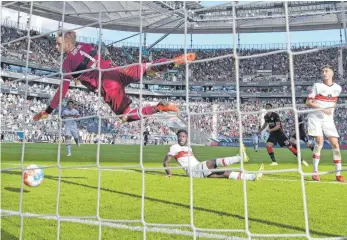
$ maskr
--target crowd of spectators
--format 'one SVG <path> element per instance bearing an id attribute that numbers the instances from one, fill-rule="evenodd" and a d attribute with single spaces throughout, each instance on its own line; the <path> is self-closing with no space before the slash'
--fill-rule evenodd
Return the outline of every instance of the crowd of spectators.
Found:
<path id="1" fill-rule="evenodd" d="M 122 124 L 107 105 L 101 100 L 99 104 L 97 95 L 93 92 L 75 88 L 69 90 L 67 98 L 74 100 L 81 116 L 101 116 L 102 136 L 95 135 L 98 118 L 94 117 L 78 121 L 81 138 L 85 142 L 92 142 L 96 139 L 105 142 L 114 142 L 114 136 L 130 135 L 136 138 L 140 137 L 140 122 L 126 123 Z M 51 140 L 57 138 L 59 126 L 59 118 L 56 111 L 47 121 L 35 123 L 31 121 L 33 115 L 46 108 L 49 99 L 39 98 L 26 99 L 22 96 L 14 94 L 1 94 L 1 115 L 2 123 L 6 129 L 27 129 L 30 140 L 43 135 Z M 215 98 L 214 102 L 210 102 L 201 100 L 191 101 L 189 107 L 191 114 L 191 126 L 196 130 L 208 136 L 214 131 L 213 127 L 217 126 L 218 137 L 237 137 L 239 133 L 238 126 L 238 119 L 235 100 L 228 100 Z M 246 82 L 284 82 L 289 81 L 289 59 L 287 53 L 278 53 L 254 58 L 245 58 L 239 61 L 240 78 Z M 311 53 L 295 55 L 294 64 L 295 81 L 306 81 L 313 82 L 320 78 L 319 68 L 324 64 L 328 64 L 339 70 L 339 60 L 340 49 L 336 48 L 325 49 Z M 235 64 L 232 57 L 191 64 L 189 68 L 189 80 L 198 82 L 205 81 L 233 81 Z M 59 67 L 59 54 L 55 49 L 55 36 L 45 36 L 34 38 L 30 43 L 29 60 L 31 64 L 40 64 L 52 69 Z M 116 47 L 110 46 L 107 50 L 109 56 L 117 66 L 138 62 L 139 49 L 132 47 Z M 273 103 L 275 107 L 283 107 L 291 104 L 291 98 L 253 98 L 241 103 L 241 112 L 260 111 L 263 107 L 264 101 Z M 34 82 L 29 82 L 28 88 L 21 82 L 4 81 L 1 86 L 17 90 L 27 90 L 34 93 L 47 93 L 50 97 L 55 93 L 57 86 L 49 84 Z M 27 38 L 23 39 L 1 47 L 1 55 L 12 60 L 26 60 L 28 43 Z M 150 117 L 145 120 L 145 127 L 150 129 L 152 135 L 163 136 L 175 136 L 174 130 L 165 125 L 158 117 Z M 290 93 L 290 86 L 255 87 L 240 87 L 241 93 Z M 152 49 L 150 56 L 145 56 L 143 62 L 164 57 L 170 59 L 183 54 L 183 49 Z M 1 42 L 6 43 L 27 35 L 27 32 L 1 25 Z M 148 77 L 148 80 L 185 81 L 185 67 L 181 66 L 173 73 Z M 215 58 L 232 53 L 232 49 L 213 49 L 208 50 L 194 50 L 198 59 Z M 252 126 L 260 126 L 260 116 L 253 114 L 241 116 L 245 136 L 250 136 Z M 347 115 L 347 107 L 341 107 L 336 113 L 336 122 L 340 133 L 347 139 L 347 125 L 344 120 Z M 164 99 L 178 104 L 182 111 L 180 117 L 187 122 L 186 104 L 185 100 L 173 98 Z M 249 49 L 238 49 L 239 56 L 247 56 L 265 53 L 265 50 Z M 290 129 L 293 119 L 290 111 L 281 111 L 285 128 Z M 216 87 L 202 89 L 206 92 L 235 92 L 235 88 Z M 296 92 L 307 94 L 312 86 L 297 85 Z M 154 104 L 162 99 L 159 97 L 146 97 L 146 104 Z M 212 106 L 215 105 L 217 124 L 213 124 Z M 174 90 L 160 85 L 155 91 L 170 91 Z M 140 101 L 134 95 L 132 107 L 137 107 Z M 30 37 L 38 36 L 39 32 L 31 30 Z M 11 66 L 2 64 L 2 70 L 9 70 Z M 341 81 L 342 77 L 337 73 L 334 80 Z M 297 104 L 303 104 L 305 99 L 297 99 Z M 307 50 L 307 48 L 302 47 L 293 50 L 298 51 Z M 343 55 L 347 56 L 347 50 L 343 48 Z M 343 91 L 347 91 L 347 86 L 343 84 Z M 176 87 L 175 91 L 185 91 Z M 191 92 L 200 91 L 192 88 Z M 346 72 L 347 66 L 342 66 Z"/>

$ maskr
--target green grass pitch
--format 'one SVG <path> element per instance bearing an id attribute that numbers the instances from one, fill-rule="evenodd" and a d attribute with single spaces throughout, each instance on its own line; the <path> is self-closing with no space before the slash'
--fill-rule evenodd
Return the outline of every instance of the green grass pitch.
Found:
<path id="1" fill-rule="evenodd" d="M 127 223 L 114 221 L 109 222 L 101 228 L 102 239 L 143 239 L 141 219 L 142 187 L 142 172 L 139 166 L 140 146 L 132 145 L 100 145 L 100 163 L 101 167 L 120 166 L 130 166 L 122 169 L 110 169 L 100 171 L 100 208 L 99 215 L 102 219 L 129 220 Z M 265 174 L 261 182 L 247 182 L 249 230 L 253 233 L 266 234 L 305 233 L 305 225 L 300 177 L 298 173 Z M 189 226 L 191 222 L 190 207 L 190 178 L 185 177 L 183 169 L 174 169 L 172 178 L 166 178 L 163 170 L 147 171 L 144 177 L 145 192 L 144 207 L 144 219 L 147 224 L 186 224 L 186 227 L 172 226 L 164 228 L 149 226 L 146 233 L 147 239 L 193 239 L 192 230 Z M 73 218 L 60 222 L 60 240 L 98 239 L 99 227 L 96 216 L 98 200 L 98 172 L 96 167 L 80 168 L 62 168 L 59 201 L 59 216 Z M 193 179 L 194 199 L 193 221 L 196 228 L 221 229 L 245 229 L 243 182 L 226 179 Z M 310 232 L 312 236 L 324 239 L 330 237 L 347 236 L 347 184 L 335 182 L 334 174 L 321 176 L 321 182 L 312 182 L 309 177 L 305 177 Z M 44 169 L 46 179 L 39 187 L 31 188 L 24 186 L 22 202 L 22 212 L 34 214 L 47 214 L 46 218 L 25 217 L 23 221 L 23 240 L 57 239 L 58 221 L 51 217 L 56 215 L 59 170 L 55 167 Z M 1 203 L 2 215 L 19 211 L 21 179 L 21 174 L 19 170 L 1 172 Z M 288 169 L 297 167 L 296 158 L 286 149 L 274 149 L 279 163 L 277 167 L 269 166 L 270 160 L 265 148 L 256 153 L 248 147 L 249 162 L 245 166 L 247 170 L 256 170 L 261 162 L 265 163 L 265 170 Z M 48 144 L 25 144 L 24 165 L 35 164 L 42 166 L 56 166 L 58 145 Z M 65 145 L 61 145 L 61 167 L 96 164 L 97 145 L 83 145 L 79 148 L 72 146 L 72 157 L 66 157 Z M 21 156 L 21 144 L 2 144 L 1 157 L 1 169 L 19 167 Z M 143 151 L 143 160 L 145 168 L 155 168 L 162 167 L 162 161 L 170 146 L 146 146 Z M 237 154 L 238 148 L 216 147 L 193 147 L 194 154 L 200 161 Z M 1 238 L 6 240 L 19 239 L 21 219 L 17 216 L 1 216 Z M 246 233 L 216 232 L 199 232 L 198 239 L 220 238 L 232 236 L 246 238 Z M 323 150 L 320 165 L 321 172 L 334 170 L 331 150 Z M 302 156 L 311 164 L 311 150 L 303 149 Z M 342 151 L 344 168 L 346 168 L 347 151 Z M 312 166 L 302 168 L 306 172 L 311 172 Z M 76 221 L 76 216 L 84 221 Z"/>

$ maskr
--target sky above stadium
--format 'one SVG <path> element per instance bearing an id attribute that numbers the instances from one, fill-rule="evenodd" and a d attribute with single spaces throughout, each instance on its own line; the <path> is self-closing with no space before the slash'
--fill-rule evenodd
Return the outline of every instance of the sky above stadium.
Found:
<path id="1" fill-rule="evenodd" d="M 291 32 L 291 42 L 312 42 L 335 41 L 340 41 L 340 30 L 325 30 L 323 31 L 313 31 Z M 286 42 L 286 32 L 275 33 L 271 32 L 272 33 L 250 33 L 240 34 L 240 44 L 259 44 L 282 43 Z M 207 45 L 230 44 L 234 43 L 232 34 L 195 34 L 193 37 L 193 45 Z M 57 29 L 58 23 L 59 22 L 37 16 L 32 16 L 32 26 L 39 28 L 52 30 Z M 116 41 L 129 36 L 135 33 L 129 32 L 124 32 L 112 30 L 103 30 L 103 39 L 107 40 Z M 173 34 L 169 36 L 159 43 L 162 44 L 167 44 L 184 45 L 184 35 Z M 98 37 L 98 30 L 94 28 L 85 28 L 77 31 L 79 36 L 86 36 L 97 39 Z M 2 14 L 2 18 L 10 21 L 17 22 L 18 12 L 10 9 L 3 9 Z M 164 34 L 147 34 L 147 45 L 148 45 L 154 42 Z M 227 3 L 224 1 L 217 1 L 213 2 L 210 1 L 206 2 L 201 2 L 202 5 L 207 7 Z M 20 23 L 26 24 L 29 14 L 21 13 Z M 139 41 L 139 37 L 134 37 L 127 40 L 125 42 L 138 43 Z M 64 24 L 64 27 L 69 29 L 77 27 L 77 25 L 69 24 Z M 190 40 L 191 36 L 189 35 L 187 39 L 187 46 L 191 44 Z"/>

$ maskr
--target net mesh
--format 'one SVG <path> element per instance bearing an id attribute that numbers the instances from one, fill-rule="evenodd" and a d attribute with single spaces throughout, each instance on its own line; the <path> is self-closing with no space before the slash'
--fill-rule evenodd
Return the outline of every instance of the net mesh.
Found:
<path id="1" fill-rule="evenodd" d="M 309 239 L 313 239 L 310 232 L 304 177 L 313 175 L 303 172 L 300 161 L 301 157 L 299 140 L 297 140 L 298 152 L 298 168 L 292 169 L 265 171 L 264 174 L 295 172 L 300 174 L 302 196 L 305 226 L 305 232 L 294 234 L 255 234 L 250 231 L 248 211 L 247 181 L 243 180 L 244 208 L 244 229 L 217 229 L 197 228 L 194 219 L 194 178 L 190 176 L 189 200 L 190 224 L 175 224 L 147 223 L 145 214 L 146 182 L 146 171 L 159 170 L 164 170 L 164 168 L 146 168 L 143 159 L 143 141 L 141 141 L 139 164 L 135 166 L 117 166 L 107 167 L 100 165 L 100 158 L 101 150 L 99 140 L 97 144 L 96 160 L 95 164 L 87 165 L 65 166 L 61 165 L 61 152 L 63 119 L 59 117 L 59 140 L 57 154 L 57 163 L 53 166 L 43 166 L 42 169 L 53 168 L 58 169 L 58 182 L 55 214 L 39 214 L 25 213 L 22 208 L 23 202 L 24 183 L 22 181 L 20 190 L 19 211 L 2 210 L 2 217 L 20 216 L 20 239 L 23 239 L 24 218 L 33 218 L 52 219 L 57 221 L 56 239 L 61 239 L 61 222 L 72 222 L 98 226 L 99 230 L 98 239 L 102 239 L 102 226 L 143 232 L 143 239 L 147 239 L 147 232 L 160 232 L 170 234 L 189 236 L 195 239 L 202 237 L 214 239 L 237 239 L 237 237 L 231 237 L 225 233 L 245 233 L 248 239 L 255 238 L 294 238 L 301 237 Z M 140 168 L 142 173 L 141 186 L 141 218 L 132 220 L 112 219 L 102 219 L 100 212 L 100 206 L 102 175 L 103 170 L 127 169 L 136 167 Z M 185 113 L 187 117 L 188 131 L 188 136 L 191 136 L 191 117 L 201 115 L 190 110 L 190 94 L 189 89 L 190 83 L 189 69 L 191 65 L 228 58 L 232 58 L 235 62 L 229 67 L 235 69 L 236 93 L 237 109 L 223 112 L 235 112 L 238 117 L 239 142 L 243 142 L 243 130 L 242 117 L 262 113 L 261 111 L 251 112 L 245 112 L 241 110 L 240 85 L 240 61 L 284 53 L 288 54 L 289 62 L 291 89 L 295 89 L 293 57 L 318 51 L 324 48 L 293 52 L 291 49 L 288 2 L 284 2 L 287 49 L 246 56 L 240 56 L 237 51 L 237 23 L 235 1 L 232 12 L 233 19 L 232 23 L 233 35 L 233 53 L 213 58 L 199 60 L 192 62 L 186 61 L 185 69 L 186 99 L 186 106 Z M 63 169 L 81 169 L 83 168 L 96 168 L 98 173 L 97 182 L 97 193 L 96 212 L 95 216 L 85 217 L 72 217 L 60 215 L 62 173 Z M 15 81 L 25 81 L 27 86 L 29 81 L 37 80 L 42 77 L 32 78 L 28 77 L 29 54 L 32 41 L 47 34 L 31 36 L 29 31 L 32 24 L 33 1 L 30 4 L 29 21 L 27 35 L 1 45 L 5 46 L 23 40 L 27 40 L 26 64 L 24 77 Z M 99 5 L 99 20 L 84 26 L 68 30 L 76 30 L 86 27 L 96 27 L 99 33 L 98 50 L 99 57 L 101 49 L 103 24 L 111 24 L 102 20 L 101 5 Z M 290 110 L 294 111 L 296 135 L 299 135 L 297 118 L 299 113 L 309 112 L 306 110 L 297 110 L 295 91 L 291 91 L 292 97 L 292 107 L 275 109 L 275 110 Z M 65 74 L 63 70 L 63 50 L 61 50 L 60 65 L 59 72 L 47 75 L 47 77 L 61 76 L 60 95 L 60 102 L 62 102 L 62 88 Z M 184 12 L 184 52 L 186 55 L 188 47 L 187 40 L 188 23 L 187 19 L 188 13 L 185 1 L 182 11 Z M 21 158 L 20 167 L 2 169 L 1 172 L 21 169 L 23 180 L 25 165 L 24 160 L 26 145 L 25 138 L 23 138 Z M 142 48 L 143 30 L 143 21 L 142 2 L 139 2 L 139 48 Z M 102 105 L 101 98 L 101 79 L 102 73 L 113 69 L 101 69 L 98 61 L 97 69 L 99 73 L 98 96 L 98 109 Z M 64 25 L 65 21 L 66 2 L 63 2 L 60 30 L 47 33 L 66 32 Z M 104 118 L 97 111 L 97 115 L 79 118 L 75 120 L 97 117 L 98 121 L 98 134 L 101 134 L 101 123 Z M 139 107 L 142 108 L 143 96 L 143 77 L 141 74 L 140 83 Z M 229 170 L 236 170 L 248 173 L 257 173 L 246 169 L 242 160 L 240 168 Z M 132 65 L 142 65 L 142 51 L 139 51 L 138 63 Z M 144 117 L 141 113 L 140 129 L 144 131 Z M 59 116 L 61 116 L 62 108 L 60 103 L 59 108 Z M 88 69 L 74 73 L 82 73 L 92 70 Z M 213 112 L 202 114 L 219 114 L 214 109 Z M 2 4 L 2 8 L 7 6 L 14 3 Z M 336 238 L 326 238 L 327 239 L 345 239 L 345 237 Z M 116 67 L 118 69 L 127 67 L 131 65 Z M 334 171 L 320 173 L 321 175 L 330 173 Z M 347 104 L 341 104 L 340 107 L 346 107 Z M 24 97 L 27 99 L 27 89 Z M 177 228 L 189 229 L 191 230 L 181 230 Z M 161 64 L 173 63 L 169 61 Z M 344 28 L 346 23 L 344 18 Z M 136 226 L 131 224 L 141 224 Z"/>

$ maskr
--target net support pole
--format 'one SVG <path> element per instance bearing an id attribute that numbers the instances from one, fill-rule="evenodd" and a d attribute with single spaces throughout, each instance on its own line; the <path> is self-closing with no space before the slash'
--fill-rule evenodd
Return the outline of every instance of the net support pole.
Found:
<path id="1" fill-rule="evenodd" d="M 293 54 L 291 50 L 290 31 L 290 24 L 289 17 L 288 2 L 284 2 L 285 18 L 286 37 L 287 43 L 287 53 L 289 57 L 289 65 L 290 77 L 292 93 L 292 108 L 294 113 L 295 127 L 296 136 L 299 136 L 298 112 L 296 105 L 295 87 L 294 78 L 294 69 Z M 298 171 L 300 175 L 303 203 L 304 214 L 305 224 L 305 234 L 307 238 L 307 239 L 311 239 L 310 234 L 309 228 L 309 224 L 306 193 L 304 178 L 304 174 L 302 170 L 301 161 L 300 139 L 298 137 L 296 141 L 297 147 L 297 151 Z"/>
<path id="2" fill-rule="evenodd" d="M 98 79 L 98 93 L 97 91 L 98 96 L 98 100 L 97 104 L 98 106 L 97 110 L 98 124 L 98 136 L 96 159 L 96 165 L 98 169 L 97 190 L 96 216 L 96 218 L 98 222 L 98 240 L 102 240 L 102 219 L 100 215 L 100 211 L 101 189 L 101 175 L 100 156 L 101 148 L 100 150 L 101 138 L 101 126 L 102 118 L 100 114 L 100 110 L 102 106 L 101 95 L 101 89 L 102 73 L 100 65 L 100 57 L 98 57 L 97 61 Z M 103 25 L 102 27 L 101 8 L 101 4 L 99 4 L 99 10 L 98 23 L 99 27 L 98 36 L 98 47 L 97 52 L 98 50 L 97 56 L 101 56 L 102 38 L 102 31 Z"/>
<path id="3" fill-rule="evenodd" d="M 346 21 L 346 13 L 345 2 L 343 1 L 341 2 L 342 8 L 342 20 L 344 35 L 344 44 L 347 44 L 347 36 Z"/>
<path id="4" fill-rule="evenodd" d="M 63 63 L 64 60 L 63 55 L 64 55 L 63 48 L 61 48 L 60 51 L 60 66 L 59 70 L 61 81 L 60 85 L 59 100 L 60 103 L 58 109 L 59 122 L 58 137 L 58 144 L 57 157 L 58 179 L 57 194 L 56 203 L 56 207 L 57 229 L 57 240 L 60 240 L 60 224 L 61 222 L 59 214 L 59 207 L 61 188 L 61 183 L 62 169 L 60 163 L 61 152 L 62 132 L 62 120 L 61 116 L 62 110 L 62 100 L 63 84 L 64 80 Z M 66 3 L 64 0 L 63 4 L 62 9 L 61 32 L 62 36 L 62 46 L 64 46 L 65 39 L 64 38 L 64 27 L 65 17 Z"/>
<path id="5" fill-rule="evenodd" d="M 168 36 L 177 29 L 185 23 L 185 21 L 181 21 L 180 23 L 173 28 L 167 33 L 165 35 L 161 37 L 147 48 L 147 50 L 150 50 L 151 49 L 157 44 Z"/>
<path id="6" fill-rule="evenodd" d="M 241 172 L 245 172 L 244 167 L 244 157 L 242 149 L 243 139 L 243 131 L 242 118 L 241 105 L 239 75 L 239 60 L 237 52 L 237 33 L 236 28 L 237 30 L 236 8 L 236 2 L 232 2 L 232 14 L 233 20 L 232 24 L 233 38 L 233 53 L 235 72 L 236 90 L 237 112 L 238 116 L 239 134 L 239 147 L 241 155 L 240 170 Z M 251 239 L 251 233 L 249 230 L 248 207 L 247 187 L 246 178 L 244 178 L 243 181 L 244 204 L 245 229 L 245 233 L 247 234 L 248 239 Z"/>
<path id="7" fill-rule="evenodd" d="M 143 75 L 141 70 L 140 72 L 140 86 L 139 107 L 138 105 L 140 120 L 140 157 L 139 161 L 141 169 L 141 183 L 142 181 L 141 190 L 141 221 L 143 228 L 143 239 L 145 240 L 147 237 L 147 224 L 145 220 L 145 174 L 146 170 L 144 165 L 143 162 L 143 130 L 144 120 L 142 112 L 143 90 Z M 138 63 L 139 68 L 142 68 L 142 44 L 143 26 L 142 5 L 142 1 L 140 1 L 139 6 L 139 17 L 140 21 L 139 32 L 140 30 L 139 36 L 140 34 L 139 41 L 139 56 Z"/>
<path id="8" fill-rule="evenodd" d="M 24 168 L 25 147 L 25 137 L 24 137 L 22 142 L 21 157 L 21 167 L 22 173 L 20 193 L 19 205 L 20 223 L 20 238 L 18 239 L 22 240 L 23 238 L 24 219 L 22 205 L 23 207 L 23 202 L 24 182 L 24 172 L 25 166 Z M 27 47 L 26 58 L 25 79 L 26 83 L 25 94 L 24 98 L 27 100 L 28 94 L 28 72 L 29 64 L 30 46 L 31 42 L 30 33 L 30 29 L 32 20 L 33 2 L 33 0 L 30 4 L 29 19 L 28 18 L 29 23 L 26 30 L 27 30 L 27 42 L 28 40 Z M 18 25 L 19 23 L 19 10 L 18 12 Z"/>

